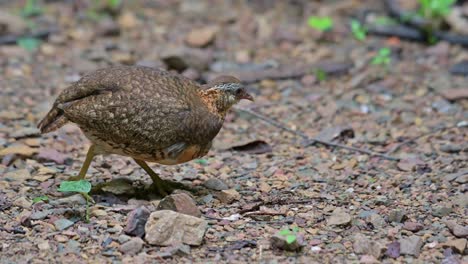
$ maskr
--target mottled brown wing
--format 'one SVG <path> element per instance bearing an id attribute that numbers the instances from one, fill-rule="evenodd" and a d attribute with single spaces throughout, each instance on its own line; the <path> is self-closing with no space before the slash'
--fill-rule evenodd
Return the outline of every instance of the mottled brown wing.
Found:
<path id="1" fill-rule="evenodd" d="M 143 153 L 150 154 L 170 146 L 177 143 L 184 142 L 184 129 L 181 121 L 185 119 L 190 110 L 185 104 L 167 103 L 151 98 L 145 98 L 127 93 L 112 92 L 111 93 L 88 97 L 65 106 L 63 109 L 67 118 L 81 127 L 85 133 L 90 134 L 102 141 L 104 141 L 116 148 L 120 148 L 133 153 Z"/>
<path id="2" fill-rule="evenodd" d="M 163 72 L 155 71 L 148 68 L 133 67 L 124 71 L 118 76 L 114 76 L 115 70 L 110 74 L 97 73 L 91 78 L 82 80 L 88 84 L 78 83 L 78 87 L 88 87 L 89 83 L 96 86 L 93 93 L 89 91 L 60 96 L 63 101 L 66 97 L 66 103 L 61 103 L 58 107 L 64 111 L 66 117 L 71 121 L 78 124 L 87 134 L 91 134 L 103 141 L 132 155 L 143 154 L 157 155 L 161 151 L 173 146 L 201 144 L 209 143 L 219 130 L 222 124 L 213 119 L 197 93 L 198 85 L 189 80 Z M 86 92 L 86 97 L 77 96 Z M 115 77 L 110 79 L 109 74 Z M 96 80 L 97 75 L 100 79 Z"/>

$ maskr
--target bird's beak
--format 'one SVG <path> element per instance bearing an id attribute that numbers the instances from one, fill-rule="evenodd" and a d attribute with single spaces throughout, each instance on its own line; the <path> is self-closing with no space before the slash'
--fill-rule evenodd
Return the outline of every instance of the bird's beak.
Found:
<path id="1" fill-rule="evenodd" d="M 245 99 L 253 102 L 254 100 L 254 99 L 251 95 L 246 92 L 244 92 L 241 97 L 241 99 Z"/>

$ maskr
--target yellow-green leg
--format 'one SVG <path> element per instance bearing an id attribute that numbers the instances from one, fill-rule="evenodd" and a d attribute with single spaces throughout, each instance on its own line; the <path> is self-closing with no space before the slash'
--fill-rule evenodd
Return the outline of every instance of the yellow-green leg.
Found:
<path id="1" fill-rule="evenodd" d="M 158 174 L 151 169 L 146 162 L 142 160 L 134 159 L 136 163 L 146 171 L 152 179 L 153 183 L 152 185 L 158 193 L 159 195 L 164 196 L 165 196 L 171 193 L 176 189 L 188 189 L 183 184 L 175 182 L 167 181 L 164 180 L 160 178 Z"/>
<path id="2" fill-rule="evenodd" d="M 95 155 L 95 146 L 93 145 L 92 144 L 88 150 L 85 160 L 82 166 L 78 175 L 69 178 L 73 181 L 84 180 L 86 176 L 86 174 L 93 159 Z"/>

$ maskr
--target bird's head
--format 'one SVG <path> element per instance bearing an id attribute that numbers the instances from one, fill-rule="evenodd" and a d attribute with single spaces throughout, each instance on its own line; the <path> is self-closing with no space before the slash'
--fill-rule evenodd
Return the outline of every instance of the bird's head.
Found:
<path id="1" fill-rule="evenodd" d="M 206 93 L 208 97 L 210 97 L 214 107 L 218 110 L 217 111 L 223 114 L 236 103 L 243 99 L 254 101 L 253 97 L 247 92 L 244 86 L 239 79 L 232 76 L 219 76 L 205 85 L 206 89 Z"/>

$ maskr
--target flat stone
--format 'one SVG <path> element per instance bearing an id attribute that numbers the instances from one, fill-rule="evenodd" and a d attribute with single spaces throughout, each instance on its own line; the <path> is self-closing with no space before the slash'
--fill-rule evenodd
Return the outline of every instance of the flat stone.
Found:
<path id="1" fill-rule="evenodd" d="M 418 236 L 413 235 L 409 237 L 405 238 L 399 240 L 400 246 L 400 253 L 406 255 L 411 255 L 417 257 L 419 256 L 421 248 L 423 244 L 423 243 L 422 239 Z"/>
<path id="2" fill-rule="evenodd" d="M 349 224 L 351 221 L 351 216 L 341 208 L 336 208 L 332 213 L 332 215 L 328 218 L 327 223 L 327 225 L 331 226 L 336 225 L 336 226 L 345 225 Z"/>
<path id="3" fill-rule="evenodd" d="M 218 193 L 217 193 L 216 197 L 222 202 L 227 204 L 231 203 L 236 200 L 239 200 L 241 196 L 240 195 L 236 190 L 232 189 L 227 189 L 229 190 L 223 190 Z"/>
<path id="4" fill-rule="evenodd" d="M 372 214 L 366 219 L 376 228 L 381 228 L 385 226 L 386 224 L 385 219 L 384 221 L 383 217 L 378 214 Z"/>
<path id="5" fill-rule="evenodd" d="M 355 234 L 354 239 L 353 248 L 355 253 L 360 254 L 369 255 L 373 256 L 378 259 L 382 254 L 382 252 L 384 248 L 380 243 L 361 234 Z"/>
<path id="6" fill-rule="evenodd" d="M 206 188 L 214 190 L 219 191 L 225 190 L 229 188 L 225 182 L 219 179 L 215 178 L 211 178 L 204 182 L 204 185 Z"/>
<path id="7" fill-rule="evenodd" d="M 30 208 L 32 206 L 32 202 L 25 197 L 21 197 L 19 198 L 14 201 L 13 200 L 13 205 L 24 208 Z"/>
<path id="8" fill-rule="evenodd" d="M 403 228 L 403 229 L 414 232 L 417 232 L 423 229 L 425 227 L 421 224 L 416 222 L 412 222 L 408 221 L 404 223 Z"/>
<path id="9" fill-rule="evenodd" d="M 447 226 L 453 234 L 457 237 L 464 238 L 468 237 L 468 226 L 463 226 L 458 224 L 454 221 L 447 221 L 446 224 Z"/>
<path id="10" fill-rule="evenodd" d="M 453 212 L 453 208 L 449 206 L 436 206 L 432 208 L 432 215 L 438 217 L 443 217 L 448 215 Z"/>
<path id="11" fill-rule="evenodd" d="M 462 254 L 464 251 L 467 245 L 467 240 L 465 239 L 453 239 L 444 243 L 443 246 L 446 247 L 452 248 L 455 252 Z"/>
<path id="12" fill-rule="evenodd" d="M 123 254 L 134 255 L 140 252 L 143 247 L 144 243 L 144 241 L 139 237 L 133 237 L 128 241 L 121 245 L 120 245 L 119 249 Z"/>
<path id="13" fill-rule="evenodd" d="M 167 246 L 182 243 L 190 245 L 201 245 L 208 223 L 203 219 L 183 214 L 169 210 L 162 210 L 151 213 L 145 227 L 145 233 L 146 231 L 145 239 L 149 244 L 160 246 Z"/>
<path id="14" fill-rule="evenodd" d="M 156 210 L 170 210 L 189 215 L 197 217 L 201 217 L 201 213 L 195 202 L 192 197 L 185 193 L 177 193 L 166 196 L 163 200 L 161 200 Z"/>
<path id="15" fill-rule="evenodd" d="M 396 209 L 397 210 L 392 210 L 389 214 L 388 219 L 390 222 L 394 222 L 401 223 L 406 217 L 406 212 L 404 210 Z"/>
<path id="16" fill-rule="evenodd" d="M 38 153 L 39 149 L 37 148 L 32 148 L 28 146 L 24 145 L 13 145 L 1 150 L 0 151 L 0 157 L 12 154 L 15 154 L 20 155 L 26 157 L 30 157 L 37 153 Z"/>
<path id="17" fill-rule="evenodd" d="M 214 40 L 216 34 L 218 30 L 218 28 L 214 26 L 208 26 L 201 28 L 197 28 L 189 32 L 186 37 L 185 40 L 188 45 L 193 47 L 200 48 L 205 47 L 211 44 Z"/>
<path id="18" fill-rule="evenodd" d="M 31 176 L 30 172 L 26 169 L 19 169 L 17 170 L 16 170 L 8 172 L 3 175 L 3 179 L 4 179 L 11 182 L 22 182 L 26 180 L 31 178 Z"/>
<path id="19" fill-rule="evenodd" d="M 54 221 L 54 225 L 56 228 L 56 229 L 60 231 L 65 229 L 73 225 L 75 223 L 67 219 L 63 218 L 61 219 L 57 219 L 59 220 Z"/>

